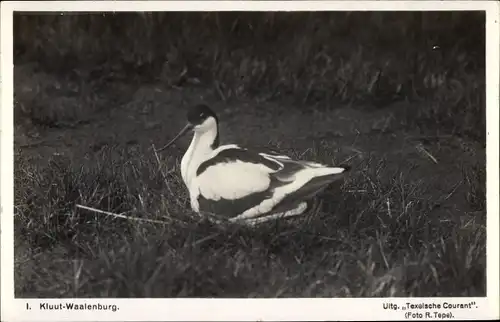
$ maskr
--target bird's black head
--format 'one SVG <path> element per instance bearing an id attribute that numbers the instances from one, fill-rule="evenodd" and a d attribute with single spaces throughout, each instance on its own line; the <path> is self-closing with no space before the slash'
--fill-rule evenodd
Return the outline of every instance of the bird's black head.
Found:
<path id="1" fill-rule="evenodd" d="M 175 142 L 176 140 L 190 131 L 194 131 L 200 135 L 204 135 L 210 132 L 213 137 L 213 142 L 211 142 L 211 147 L 214 149 L 219 146 L 218 119 L 215 113 L 207 106 L 203 104 L 199 104 L 193 106 L 188 109 L 187 114 L 187 123 L 185 127 L 168 143 L 162 148 L 155 151 L 157 152 L 161 151 L 167 148 Z"/>
<path id="2" fill-rule="evenodd" d="M 196 133 L 213 133 L 214 137 L 211 145 L 214 149 L 219 146 L 218 118 L 214 111 L 206 105 L 202 104 L 192 106 L 187 113 L 188 126 L 190 125 Z"/>
<path id="3" fill-rule="evenodd" d="M 195 127 L 201 125 L 208 119 L 212 116 L 216 122 L 217 120 L 217 116 L 207 105 L 201 104 L 200 104 L 190 107 L 187 113 L 187 121 Z"/>

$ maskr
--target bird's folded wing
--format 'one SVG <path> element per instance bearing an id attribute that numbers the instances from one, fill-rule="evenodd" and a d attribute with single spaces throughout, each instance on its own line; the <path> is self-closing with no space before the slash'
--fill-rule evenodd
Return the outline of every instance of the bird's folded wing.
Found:
<path id="1" fill-rule="evenodd" d="M 199 190 L 203 197 L 207 199 L 216 200 L 222 199 L 235 200 L 246 197 L 251 194 L 261 192 L 267 190 L 270 186 L 271 180 L 269 176 L 268 168 L 263 165 L 245 162 L 237 160 L 229 162 L 221 163 L 209 167 L 202 173 L 198 176 L 197 181 Z"/>
<path id="2" fill-rule="evenodd" d="M 211 158 L 200 165 L 197 171 L 197 181 L 199 186 L 200 192 L 205 198 L 217 200 L 221 198 L 226 199 L 237 199 L 245 197 L 253 193 L 261 192 L 270 188 L 271 181 L 270 174 L 282 169 L 282 164 L 273 159 L 271 159 L 254 152 L 234 146 L 230 148 L 220 150 Z"/>

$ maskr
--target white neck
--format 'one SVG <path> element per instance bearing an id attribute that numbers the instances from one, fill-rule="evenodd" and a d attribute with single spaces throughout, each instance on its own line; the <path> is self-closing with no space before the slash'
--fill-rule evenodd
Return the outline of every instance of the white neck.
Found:
<path id="1" fill-rule="evenodd" d="M 217 136 L 218 132 L 217 125 L 201 131 L 196 131 L 195 129 L 194 135 L 189 147 L 183 157 L 181 163 L 181 173 L 184 183 L 189 189 L 191 181 L 196 175 L 196 172 L 200 164 L 209 158 L 212 151 L 214 150 L 212 146 Z"/>

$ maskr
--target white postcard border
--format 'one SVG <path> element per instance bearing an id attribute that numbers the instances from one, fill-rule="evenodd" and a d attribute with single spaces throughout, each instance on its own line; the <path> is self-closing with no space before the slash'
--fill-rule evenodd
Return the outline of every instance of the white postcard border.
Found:
<path id="1" fill-rule="evenodd" d="M 453 309 L 455 319 L 489 319 L 499 317 L 499 180 L 499 123 L 499 4 L 493 1 L 51 1 L 17 2 L 13 1 L 1 3 L 1 136 L 1 245 L 1 308 L 2 320 L 11 321 L 27 320 L 32 321 L 127 321 L 138 320 L 161 321 L 200 321 L 215 320 L 219 321 L 296 320 L 398 320 L 412 318 L 406 310 L 404 314 L 387 307 L 393 305 L 405 306 L 407 302 L 416 305 L 454 303 L 475 303 L 471 309 Z M 13 250 L 13 82 L 12 15 L 14 11 L 166 11 L 170 10 L 181 11 L 290 11 L 349 10 L 357 11 L 410 10 L 487 10 L 487 42 L 486 46 L 487 76 L 487 228 L 487 298 L 398 298 L 316 299 L 62 299 L 25 300 L 14 299 Z M 69 311 L 40 309 L 42 303 L 62 304 L 69 303 L 96 305 L 101 304 L 101 310 Z M 115 312 L 102 309 L 105 304 L 115 304 L 120 309 Z M 422 318 L 435 319 L 424 314 Z M 423 309 L 415 312 L 427 312 Z"/>

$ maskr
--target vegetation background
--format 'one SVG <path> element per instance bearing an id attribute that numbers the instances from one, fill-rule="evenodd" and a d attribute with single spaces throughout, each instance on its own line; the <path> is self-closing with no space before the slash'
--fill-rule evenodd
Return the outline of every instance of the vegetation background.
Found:
<path id="1" fill-rule="evenodd" d="M 16 13 L 14 21 L 15 99 L 15 183 L 16 297 L 166 297 L 215 296 L 234 297 L 317 296 L 485 296 L 485 13 L 478 12 L 344 12 L 64 13 L 38 14 Z M 311 216 L 252 228 L 212 224 L 190 214 L 186 192 L 179 177 L 178 164 L 186 143 L 161 156 L 151 155 L 151 144 L 162 145 L 182 126 L 185 106 L 202 101 L 210 104 L 221 115 L 223 140 L 272 145 L 294 156 L 326 162 L 350 161 L 354 173 L 340 186 L 324 192 L 320 209 Z M 76 204 L 160 221 L 164 224 L 140 223 L 77 209 Z"/>

